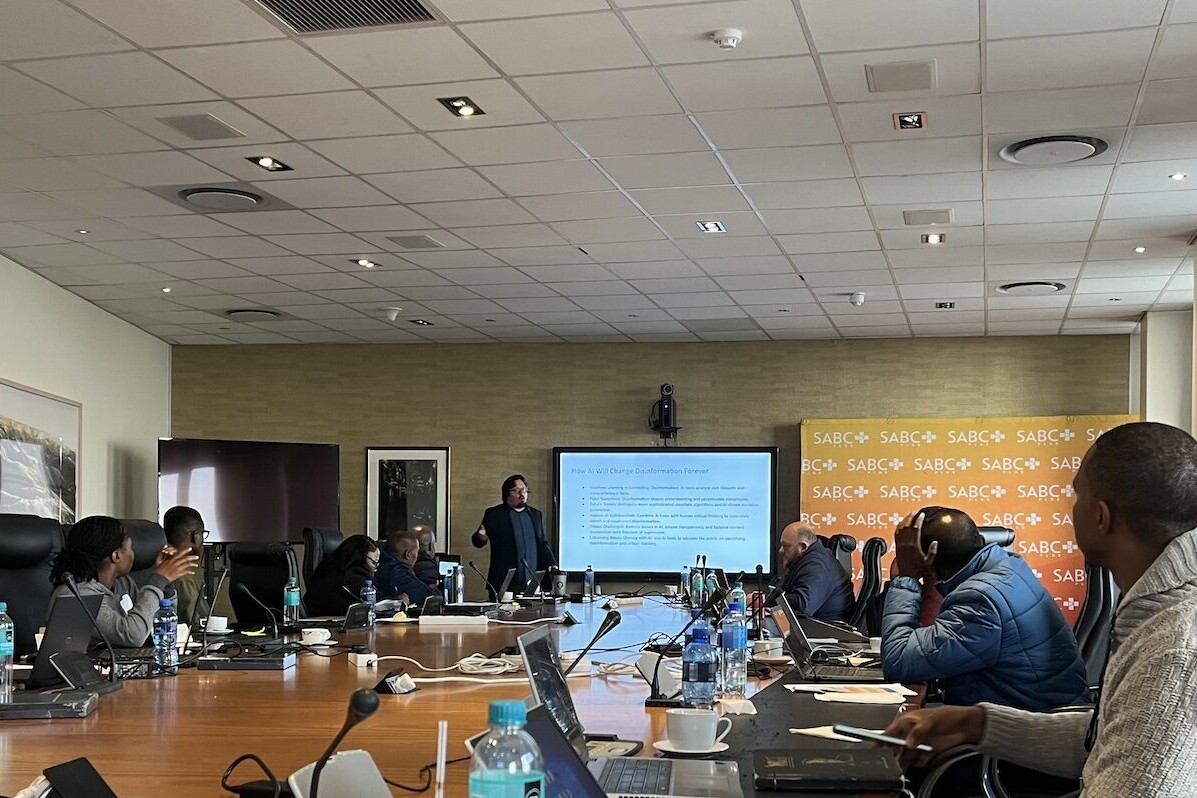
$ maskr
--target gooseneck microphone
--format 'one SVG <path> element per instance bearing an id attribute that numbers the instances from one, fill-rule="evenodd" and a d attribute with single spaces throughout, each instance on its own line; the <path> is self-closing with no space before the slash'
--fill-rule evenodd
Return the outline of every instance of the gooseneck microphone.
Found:
<path id="1" fill-rule="evenodd" d="M 488 588 L 495 601 L 501 600 L 501 597 L 494 586 L 490 583 L 485 574 L 476 567 L 475 563 L 472 560 L 468 562 L 468 566 L 481 577 L 484 583 Z"/>
<path id="2" fill-rule="evenodd" d="M 379 695 L 374 690 L 367 688 L 359 688 L 350 697 L 346 719 L 340 730 L 331 743 L 314 765 L 310 783 L 309 798 L 317 798 L 321 773 L 328 761 L 332 756 L 341 742 L 351 729 L 359 723 L 372 715 L 378 710 L 380 703 Z"/>
<path id="3" fill-rule="evenodd" d="M 272 636 L 276 639 L 280 639 L 278 625 L 272 610 L 253 593 L 246 584 L 238 582 L 235 587 L 250 598 L 264 610 L 272 625 Z"/>
<path id="4" fill-rule="evenodd" d="M 537 571 L 531 567 L 526 558 L 520 557 L 520 561 L 530 576 L 524 583 L 523 595 L 533 594 L 538 587 L 539 589 L 539 584 L 535 584 L 536 580 Z"/>
<path id="5" fill-rule="evenodd" d="M 222 571 L 214 592 L 208 602 L 208 611 L 203 624 L 203 629 L 201 639 L 201 646 L 195 657 L 195 661 L 205 654 L 208 642 L 208 625 L 212 616 L 216 599 L 219 597 L 221 589 L 230 571 L 227 568 Z M 194 636 L 194 625 L 189 630 L 189 636 Z M 198 609 L 198 601 L 195 608 Z"/>
<path id="6" fill-rule="evenodd" d="M 599 640 L 620 624 L 622 617 L 620 613 L 616 610 L 611 610 L 606 615 L 600 626 L 591 640 L 578 655 L 577 657 L 563 673 L 563 677 L 567 677 L 577 666 L 582 661 L 585 656 Z"/>
<path id="7" fill-rule="evenodd" d="M 118 665 L 112 645 L 99 626 L 97 620 L 88 609 L 77 588 L 74 575 L 69 572 L 63 572 L 63 582 L 74 597 L 78 600 L 97 635 L 105 645 L 108 651 L 110 659 L 110 666 L 109 681 L 114 684 L 120 681 L 118 674 Z"/>
<path id="8" fill-rule="evenodd" d="M 764 585 L 763 578 L 763 564 L 757 564 L 755 569 L 756 573 L 757 589 L 757 600 L 758 602 L 753 611 L 753 615 L 756 634 L 756 639 L 764 639 L 764 601 L 765 597 L 763 589 Z"/>
<path id="9" fill-rule="evenodd" d="M 659 673 L 661 665 L 665 658 L 664 652 L 678 640 L 698 619 L 702 617 L 727 595 L 721 588 L 717 588 L 701 608 L 698 614 L 694 616 L 661 648 L 661 652 L 654 667 L 650 687 L 650 695 L 645 702 L 645 707 L 660 706 L 677 706 L 679 702 L 661 694 L 659 684 Z"/>

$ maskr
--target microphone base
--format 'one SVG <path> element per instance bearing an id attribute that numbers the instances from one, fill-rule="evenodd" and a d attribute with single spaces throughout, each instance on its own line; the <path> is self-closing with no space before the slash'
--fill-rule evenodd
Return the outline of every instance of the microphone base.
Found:
<path id="1" fill-rule="evenodd" d="M 680 698 L 656 698 L 650 697 L 645 700 L 644 706 L 647 708 L 681 708 L 686 706 Z"/>

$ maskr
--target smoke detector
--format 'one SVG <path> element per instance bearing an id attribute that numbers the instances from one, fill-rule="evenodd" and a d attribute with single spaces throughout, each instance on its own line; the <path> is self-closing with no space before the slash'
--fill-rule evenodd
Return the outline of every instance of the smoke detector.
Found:
<path id="1" fill-rule="evenodd" d="M 714 43 L 719 49 L 726 50 L 734 50 L 743 38 L 743 34 L 740 29 L 732 28 L 725 28 L 712 32 L 712 38 Z"/>
<path id="2" fill-rule="evenodd" d="M 864 292 L 855 292 L 849 295 L 849 301 L 852 306 L 857 307 L 863 306 L 865 302 L 866 296 Z"/>
<path id="3" fill-rule="evenodd" d="M 1030 166 L 1053 166 L 1074 163 L 1098 156 L 1108 149 L 1108 144 L 1103 140 L 1095 137 L 1072 135 L 1053 135 L 1028 139 L 1015 142 L 1004 147 L 998 153 L 1002 159 L 1015 164 Z"/>

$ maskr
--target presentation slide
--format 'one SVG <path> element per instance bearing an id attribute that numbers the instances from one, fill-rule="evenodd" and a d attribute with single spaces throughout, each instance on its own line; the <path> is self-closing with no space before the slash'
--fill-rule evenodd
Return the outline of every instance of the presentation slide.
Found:
<path id="1" fill-rule="evenodd" d="M 574 574 L 584 571 L 588 564 L 597 571 L 633 574 L 677 573 L 683 565 L 693 565 L 696 554 L 706 554 L 708 567 L 722 567 L 732 576 L 742 570 L 752 573 L 758 563 L 770 570 L 775 496 L 776 449 L 575 449 L 555 448 L 559 558 L 561 568 Z"/>

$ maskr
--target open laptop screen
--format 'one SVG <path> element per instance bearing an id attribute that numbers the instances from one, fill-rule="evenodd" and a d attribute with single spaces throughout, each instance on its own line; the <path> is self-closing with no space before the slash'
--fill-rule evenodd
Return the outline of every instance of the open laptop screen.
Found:
<path id="1" fill-rule="evenodd" d="M 534 739 L 541 751 L 545 770 L 545 798 L 605 798 L 605 794 L 583 761 L 579 759 L 571 743 L 558 727 L 546 709 L 541 705 L 528 711 L 525 729 Z"/>
<path id="2" fill-rule="evenodd" d="M 58 652 L 85 652 L 89 648 L 93 631 L 92 621 L 97 615 L 104 597 L 98 594 L 82 596 L 82 601 L 71 595 L 61 595 L 54 598 L 46 625 L 46 633 L 36 655 L 28 682 L 29 688 L 39 688 L 63 682 L 49 658 Z"/>
<path id="3" fill-rule="evenodd" d="M 560 656 L 550 628 L 542 626 L 519 637 L 517 641 L 535 700 L 545 709 L 571 744 L 582 761 L 588 761 L 588 754 L 582 728 L 560 664 Z"/>

